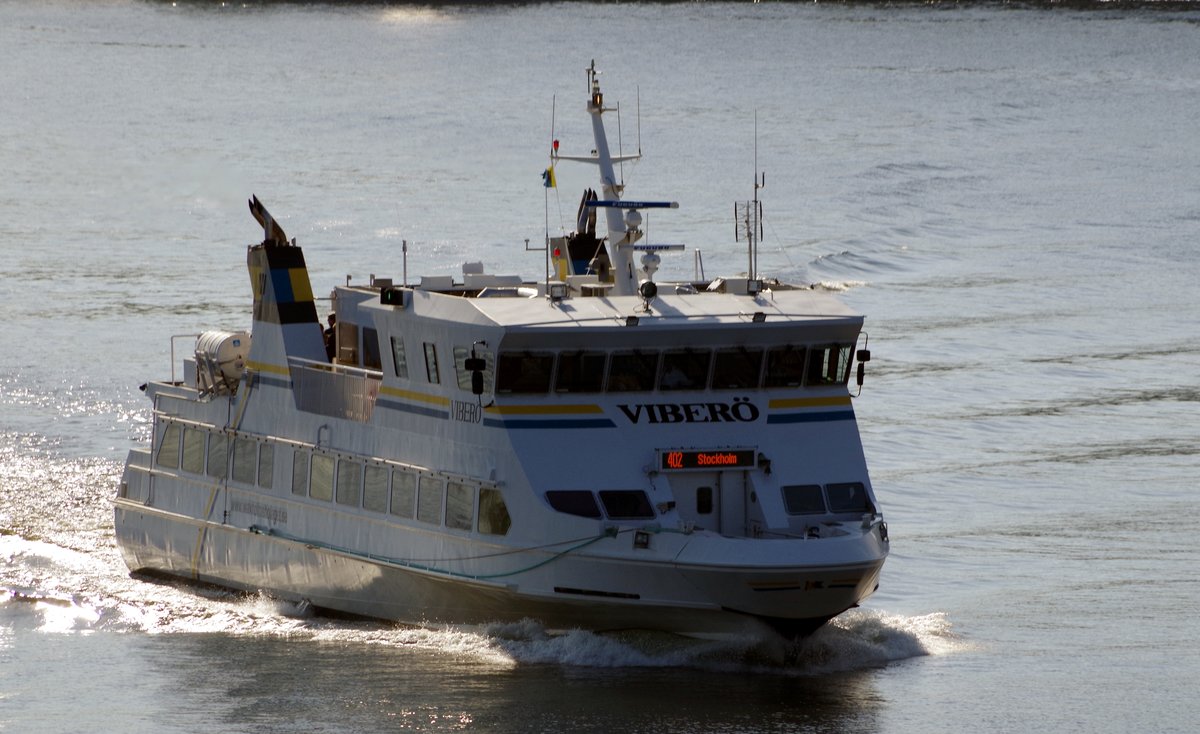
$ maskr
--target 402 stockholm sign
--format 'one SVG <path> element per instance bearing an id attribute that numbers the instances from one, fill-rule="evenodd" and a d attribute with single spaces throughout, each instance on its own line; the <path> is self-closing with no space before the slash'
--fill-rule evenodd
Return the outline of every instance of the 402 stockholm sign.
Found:
<path id="1" fill-rule="evenodd" d="M 662 451 L 660 455 L 660 469 L 664 471 L 706 469 L 751 468 L 755 465 L 755 450 L 698 450 Z"/>

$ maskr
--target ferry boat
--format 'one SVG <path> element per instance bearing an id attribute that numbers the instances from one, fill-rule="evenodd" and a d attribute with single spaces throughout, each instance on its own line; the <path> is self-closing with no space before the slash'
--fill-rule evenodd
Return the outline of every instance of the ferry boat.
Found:
<path id="1" fill-rule="evenodd" d="M 585 191 L 576 232 L 545 240 L 544 279 L 494 275 L 470 263 L 461 276 L 427 276 L 412 284 L 379 278 L 332 288 L 330 329 L 321 323 L 302 251 L 255 197 L 249 207 L 264 229 L 263 242 L 247 247 L 253 306 L 250 332 L 204 332 L 176 375 L 142 386 L 153 405 L 152 443 L 130 452 L 114 502 L 116 539 L 130 570 L 274 595 L 322 610 L 418 624 L 538 620 L 549 629 L 648 629 L 706 638 L 807 634 L 875 592 L 890 542 L 870 480 L 852 405 L 850 378 L 856 360 L 859 392 L 867 359 L 863 319 L 820 288 L 791 286 L 756 276 L 753 246 L 759 203 L 743 206 L 751 270 L 730 278 L 655 281 L 661 251 L 684 247 L 644 243 L 641 211 L 675 203 L 625 200 L 613 164 L 635 157 L 610 152 L 603 117 L 606 107 L 594 63 L 586 72 L 595 151 L 586 156 L 551 153 L 551 163 L 578 161 L 598 167 L 601 192 Z M 595 234 L 601 216 L 608 232 Z"/>

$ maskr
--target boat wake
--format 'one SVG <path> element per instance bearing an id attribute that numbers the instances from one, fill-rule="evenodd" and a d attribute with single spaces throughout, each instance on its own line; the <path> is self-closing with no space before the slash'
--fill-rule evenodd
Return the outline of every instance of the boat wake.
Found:
<path id="1" fill-rule="evenodd" d="M 443 656 L 501 668 L 546 665 L 598 668 L 683 668 L 703 671 L 803 676 L 875 668 L 915 657 L 953 653 L 965 645 L 943 613 L 906 617 L 864 608 L 847 612 L 805 640 L 763 639 L 701 640 L 648 631 L 597 633 L 580 630 L 550 630 L 532 620 L 503 624 L 402 626 L 369 620 L 331 618 L 315 614 L 307 604 L 286 602 L 263 595 L 247 595 L 214 588 L 129 576 L 114 549 L 83 551 L 11 535 L 0 536 L 0 555 L 8 565 L 0 584 L 0 623 L 48 634 L 214 634 L 278 637 L 297 643 L 383 646 L 406 650 L 418 655 Z"/>

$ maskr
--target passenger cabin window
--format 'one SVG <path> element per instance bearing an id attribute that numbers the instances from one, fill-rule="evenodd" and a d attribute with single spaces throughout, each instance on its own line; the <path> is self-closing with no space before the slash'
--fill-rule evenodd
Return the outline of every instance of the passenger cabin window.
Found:
<path id="1" fill-rule="evenodd" d="M 571 490 L 551 490 L 546 492 L 546 499 L 553 509 L 559 512 L 587 518 L 600 519 L 602 515 L 593 493 L 589 491 Z"/>
<path id="2" fill-rule="evenodd" d="M 448 482 L 446 486 L 446 495 L 444 519 L 446 527 L 454 529 L 470 531 L 474 526 L 474 494 L 473 487 L 459 482 Z"/>
<path id="3" fill-rule="evenodd" d="M 228 437 L 223 434 L 213 433 L 208 436 L 208 455 L 206 469 L 206 474 L 211 477 L 226 479 L 227 474 L 228 454 Z"/>
<path id="4" fill-rule="evenodd" d="M 554 391 L 558 393 L 600 393 L 603 389 L 606 354 L 602 352 L 561 353 L 558 358 L 558 367 L 555 378 Z"/>
<path id="5" fill-rule="evenodd" d="M 714 390 L 758 388 L 764 352 L 762 348 L 740 348 L 720 349 L 715 354 L 711 385 Z"/>
<path id="6" fill-rule="evenodd" d="M 183 433 L 183 446 L 182 469 L 193 474 L 202 474 L 204 470 L 205 444 L 206 432 L 197 428 L 185 427 Z"/>
<path id="7" fill-rule="evenodd" d="M 363 343 L 362 345 L 363 367 L 371 369 L 382 369 L 382 363 L 377 329 L 369 327 L 363 327 L 362 332 Z"/>
<path id="8" fill-rule="evenodd" d="M 767 353 L 767 363 L 764 381 L 764 387 L 770 388 L 777 387 L 800 387 L 803 382 L 805 357 L 806 351 L 804 347 L 796 346 L 787 346 L 770 349 Z"/>
<path id="9" fill-rule="evenodd" d="M 305 451 L 296 450 L 293 454 L 292 471 L 292 494 L 302 496 L 307 496 L 309 455 Z"/>
<path id="10" fill-rule="evenodd" d="M 433 343 L 423 342 L 427 381 L 432 384 L 440 384 L 440 379 L 437 360 L 436 347 Z"/>
<path id="11" fill-rule="evenodd" d="M 181 429 L 180 425 L 175 423 L 168 423 L 164 429 L 156 457 L 156 465 L 167 468 L 178 468 L 180 463 L 180 451 Z"/>
<path id="12" fill-rule="evenodd" d="M 611 392 L 648 391 L 653 390 L 658 362 L 658 352 L 649 352 L 635 351 L 631 352 L 617 352 L 612 355 L 606 389 Z"/>
<path id="13" fill-rule="evenodd" d="M 539 394 L 549 392 L 554 361 L 554 355 L 550 353 L 520 352 L 500 353 L 497 368 L 496 392 L 500 394 Z"/>
<path id="14" fill-rule="evenodd" d="M 394 469 L 392 473 L 390 512 L 394 516 L 412 519 L 414 516 L 414 510 L 417 493 L 417 478 L 415 474 Z"/>
<path id="15" fill-rule="evenodd" d="M 255 481 L 257 466 L 257 445 L 254 440 L 245 438 L 236 438 L 233 443 L 233 462 L 232 477 L 234 481 L 252 485 Z"/>
<path id="16" fill-rule="evenodd" d="M 390 339 L 392 350 L 394 372 L 397 377 L 407 379 L 409 375 L 404 348 L 404 344 L 402 339 L 394 336 Z"/>
<path id="17" fill-rule="evenodd" d="M 601 502 L 608 517 L 614 520 L 643 519 L 651 519 L 655 517 L 654 511 L 645 492 L 641 490 L 601 490 L 599 493 Z"/>
<path id="18" fill-rule="evenodd" d="M 826 485 L 826 490 L 829 502 L 830 510 L 835 513 L 862 513 L 873 512 L 874 508 L 870 501 L 863 483 L 859 482 L 839 483 Z"/>
<path id="19" fill-rule="evenodd" d="M 821 485 L 790 485 L 782 487 L 783 496 L 787 513 L 792 515 L 811 514 L 823 514 L 827 511 Z"/>
<path id="20" fill-rule="evenodd" d="M 471 357 L 471 351 L 468 347 L 456 346 L 453 351 L 457 382 L 459 388 L 468 391 L 472 391 L 472 373 L 466 369 L 465 361 Z M 495 356 L 490 352 L 477 350 L 476 356 L 484 360 L 485 366 L 483 373 L 483 390 L 485 394 L 489 394 L 493 391 Z"/>
<path id="21" fill-rule="evenodd" d="M 811 386 L 839 384 L 846 384 L 850 370 L 850 345 L 830 345 L 822 348 L 814 348 L 811 353 L 807 377 L 807 384 Z"/>
<path id="22" fill-rule="evenodd" d="M 364 470 L 364 480 L 363 507 L 370 511 L 382 513 L 386 512 L 388 503 L 388 469 L 377 465 L 367 464 Z"/>
<path id="23" fill-rule="evenodd" d="M 357 507 L 360 501 L 362 470 L 362 465 L 356 462 L 340 458 L 337 463 L 336 503 L 343 505 Z"/>
<path id="24" fill-rule="evenodd" d="M 269 443 L 263 443 L 259 447 L 257 480 L 260 487 L 270 488 L 273 487 L 274 445 Z"/>
<path id="25" fill-rule="evenodd" d="M 664 391 L 681 390 L 703 390 L 708 382 L 711 352 L 707 350 L 670 350 L 663 353 L 661 364 L 661 375 L 659 381 L 659 389 Z"/>
<path id="26" fill-rule="evenodd" d="M 479 508 L 478 531 L 483 534 L 496 535 L 506 535 L 511 525 L 511 520 L 501 493 L 497 488 L 481 488 L 479 494 Z"/>
<path id="27" fill-rule="evenodd" d="M 421 476 L 418 485 L 417 520 L 423 522 L 437 525 L 441 525 L 442 513 L 443 484 L 441 479 L 430 476 Z"/>
<path id="28" fill-rule="evenodd" d="M 335 464 L 333 457 L 321 454 L 314 454 L 311 459 L 310 473 L 309 496 L 314 499 L 325 501 L 332 501 L 333 497 L 334 469 Z"/>

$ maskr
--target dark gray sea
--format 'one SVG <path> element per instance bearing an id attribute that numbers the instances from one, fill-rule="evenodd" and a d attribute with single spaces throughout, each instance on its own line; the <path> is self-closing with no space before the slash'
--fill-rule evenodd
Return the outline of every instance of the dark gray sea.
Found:
<path id="1" fill-rule="evenodd" d="M 443 5 L 0 0 L 0 730 L 7 732 L 992 732 L 1194 732 L 1200 719 L 1200 512 L 1200 8 L 1187 3 L 603 3 Z M 149 407 L 137 385 L 170 376 L 170 336 L 250 325 L 250 294 L 243 247 L 262 236 L 244 202 L 256 193 L 305 248 L 318 294 L 349 277 L 402 277 L 401 241 L 409 241 L 408 274 L 457 274 L 464 260 L 537 277 L 543 262 L 523 244 L 570 227 L 591 171 L 559 166 L 557 190 L 541 187 L 552 134 L 569 150 L 588 150 L 584 68 L 595 58 L 609 103 L 621 101 L 620 148 L 645 154 L 622 170 L 631 196 L 680 202 L 648 223 L 652 238 L 702 249 L 707 274 L 745 271 L 746 253 L 734 240 L 733 202 L 751 198 L 756 163 L 765 173 L 762 273 L 831 288 L 866 315 L 873 359 L 855 409 L 893 545 L 878 594 L 802 644 L 731 645 L 647 635 L 550 634 L 537 625 L 416 628 L 306 616 L 283 603 L 131 578 L 113 544 L 110 502 L 127 451 L 148 441 Z M 665 255 L 661 278 L 691 276 L 693 258 Z"/>

